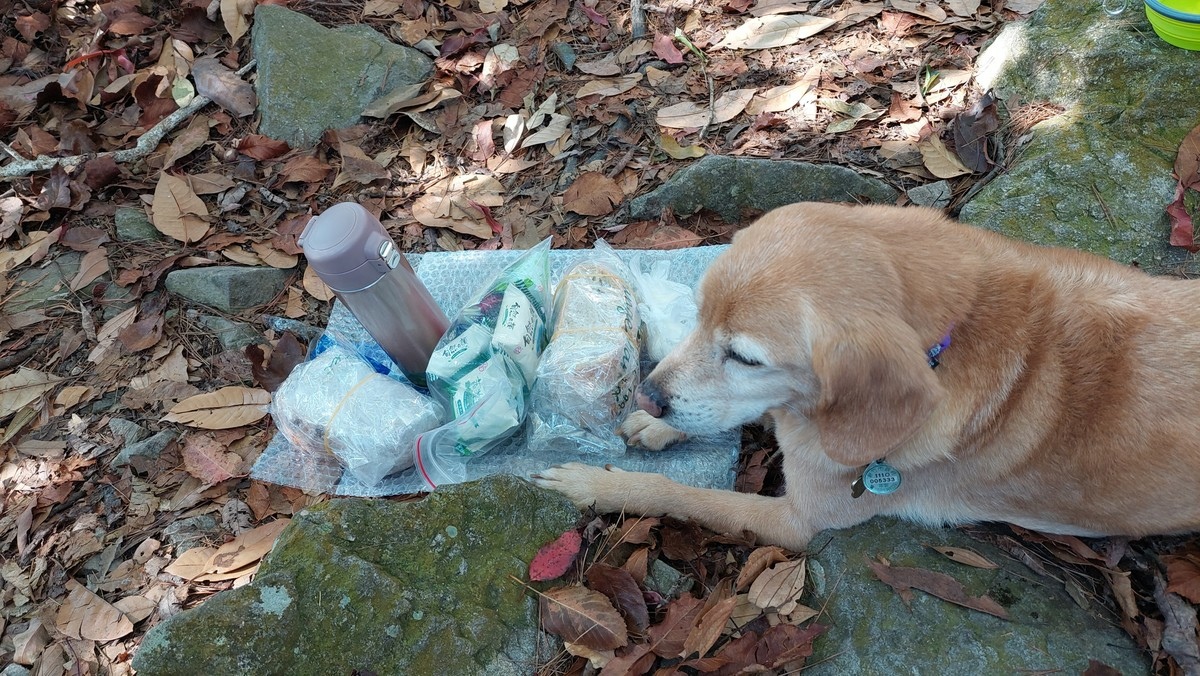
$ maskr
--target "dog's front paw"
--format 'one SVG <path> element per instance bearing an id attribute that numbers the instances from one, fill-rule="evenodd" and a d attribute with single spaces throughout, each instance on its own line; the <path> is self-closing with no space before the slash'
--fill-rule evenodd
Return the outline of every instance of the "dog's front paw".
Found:
<path id="1" fill-rule="evenodd" d="M 635 410 L 623 421 L 619 428 L 619 432 L 631 446 L 640 446 L 649 450 L 661 450 L 669 445 L 686 439 L 686 435 L 656 418 L 641 410 Z"/>
<path id="2" fill-rule="evenodd" d="M 600 512 L 616 512 L 625 509 L 631 487 L 631 477 L 640 476 L 640 473 L 628 472 L 612 466 L 599 467 L 578 463 L 569 463 L 544 470 L 531 477 L 534 483 L 542 487 L 562 493 L 581 509 L 593 506 Z"/>

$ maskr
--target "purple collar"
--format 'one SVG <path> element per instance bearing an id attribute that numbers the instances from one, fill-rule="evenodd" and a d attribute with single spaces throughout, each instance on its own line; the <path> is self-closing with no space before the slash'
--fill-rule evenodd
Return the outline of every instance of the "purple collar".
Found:
<path id="1" fill-rule="evenodd" d="M 936 369 L 940 364 L 939 356 L 951 345 L 951 333 L 953 329 L 953 324 L 950 328 L 939 342 L 927 350 L 927 361 L 931 369 Z"/>

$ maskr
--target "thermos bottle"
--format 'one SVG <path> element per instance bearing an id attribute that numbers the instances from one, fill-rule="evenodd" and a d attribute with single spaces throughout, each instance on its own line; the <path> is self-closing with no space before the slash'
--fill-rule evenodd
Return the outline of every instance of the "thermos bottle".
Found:
<path id="1" fill-rule="evenodd" d="M 449 322 L 377 218 L 359 204 L 347 202 L 335 205 L 309 221 L 298 239 L 310 266 L 348 308 L 368 332 L 414 384 L 425 386 L 425 371 L 434 348 L 447 329 Z"/>

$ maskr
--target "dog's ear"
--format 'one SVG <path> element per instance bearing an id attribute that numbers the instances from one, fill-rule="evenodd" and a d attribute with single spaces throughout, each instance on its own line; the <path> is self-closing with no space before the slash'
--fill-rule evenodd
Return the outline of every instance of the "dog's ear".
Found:
<path id="1" fill-rule="evenodd" d="M 813 354 L 813 369 L 820 383 L 820 397 L 810 419 L 817 425 L 821 446 L 830 458 L 843 465 L 860 466 L 881 458 L 908 439 L 930 416 L 944 393 L 926 358 L 915 332 L 901 320 L 885 328 L 860 324 L 815 343 Z"/>

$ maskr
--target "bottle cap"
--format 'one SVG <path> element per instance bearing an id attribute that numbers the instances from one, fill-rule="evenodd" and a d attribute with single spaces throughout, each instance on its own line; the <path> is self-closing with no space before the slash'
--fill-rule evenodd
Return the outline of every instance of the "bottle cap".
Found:
<path id="1" fill-rule="evenodd" d="M 357 203 L 345 202 L 333 206 L 309 221 L 298 240 L 310 265 L 323 281 L 336 292 L 355 292 L 371 286 L 403 260 L 381 223 L 366 209 Z"/>

